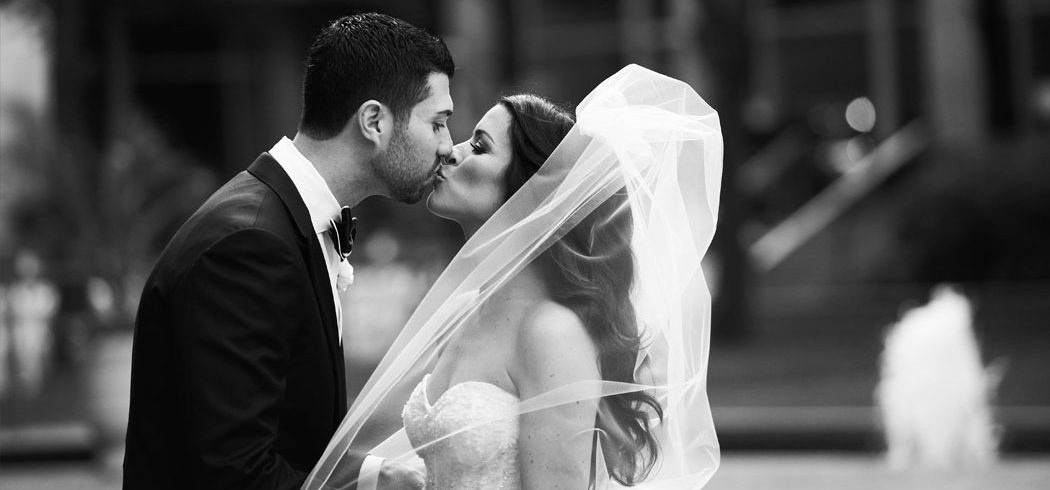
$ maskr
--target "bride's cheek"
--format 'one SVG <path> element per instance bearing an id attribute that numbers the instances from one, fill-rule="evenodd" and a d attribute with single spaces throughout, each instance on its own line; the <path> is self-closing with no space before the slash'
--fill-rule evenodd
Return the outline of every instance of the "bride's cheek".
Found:
<path id="1" fill-rule="evenodd" d="M 488 185 L 493 178 L 488 170 L 484 165 L 471 163 L 473 164 L 461 167 L 458 175 L 466 188 L 470 190 L 478 190 Z"/>

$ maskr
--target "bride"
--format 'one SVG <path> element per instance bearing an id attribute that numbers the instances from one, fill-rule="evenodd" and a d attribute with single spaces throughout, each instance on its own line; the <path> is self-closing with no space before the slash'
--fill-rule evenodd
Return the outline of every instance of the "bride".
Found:
<path id="1" fill-rule="evenodd" d="M 723 147 L 716 113 L 686 84 L 632 64 L 600 84 L 579 106 L 576 117 L 534 94 L 503 97 L 478 123 L 470 139 L 458 145 L 441 170 L 427 208 L 461 226 L 468 240 L 418 308 L 357 399 L 303 488 L 332 488 L 343 456 L 350 447 L 400 461 L 423 460 L 427 489 L 574 489 L 637 485 L 646 488 L 700 488 L 718 466 L 718 450 L 705 389 L 711 300 L 699 265 L 715 229 Z"/>

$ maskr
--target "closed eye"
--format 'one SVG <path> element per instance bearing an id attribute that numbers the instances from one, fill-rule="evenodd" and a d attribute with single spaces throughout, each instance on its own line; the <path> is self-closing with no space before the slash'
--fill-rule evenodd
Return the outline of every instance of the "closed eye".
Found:
<path id="1" fill-rule="evenodd" d="M 485 153 L 485 148 L 480 142 L 476 141 L 471 141 L 470 146 L 474 154 L 480 154 Z"/>

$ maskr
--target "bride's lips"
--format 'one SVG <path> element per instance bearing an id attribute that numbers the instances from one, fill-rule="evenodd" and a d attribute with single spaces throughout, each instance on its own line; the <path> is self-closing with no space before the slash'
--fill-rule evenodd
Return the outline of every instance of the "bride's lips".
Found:
<path id="1" fill-rule="evenodd" d="M 434 183 L 435 185 L 443 182 L 446 180 L 446 176 L 443 174 L 441 165 L 439 166 L 434 173 Z"/>

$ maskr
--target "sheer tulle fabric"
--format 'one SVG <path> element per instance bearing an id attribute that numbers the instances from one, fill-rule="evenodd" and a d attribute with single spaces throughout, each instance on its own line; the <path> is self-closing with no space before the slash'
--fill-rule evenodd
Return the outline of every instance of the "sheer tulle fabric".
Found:
<path id="1" fill-rule="evenodd" d="M 456 330 L 472 320 L 486 299 L 616 193 L 623 203 L 615 212 L 631 214 L 630 246 L 635 260 L 635 280 L 631 295 L 644 345 L 635 362 L 635 382 L 578 381 L 519 402 L 515 410 L 500 410 L 498 417 L 514 417 L 588 399 L 645 390 L 657 398 L 664 410 L 663 422 L 654 425 L 659 447 L 657 464 L 639 487 L 657 489 L 696 489 L 707 483 L 719 464 L 719 451 L 706 392 L 711 300 L 700 264 L 714 234 L 718 207 L 723 150 L 717 113 L 685 83 L 631 64 L 600 84 L 577 106 L 577 124 L 541 168 L 466 244 L 430 290 L 361 392 L 303 488 L 328 489 L 347 450 L 368 451 L 380 456 L 408 461 L 416 457 L 401 424 L 402 408 Z M 599 446 L 594 458 L 597 487 L 616 486 L 609 477 Z M 485 419 L 442 438 L 448 438 L 493 422 Z M 574 251 L 587 260 L 602 260 L 602 256 L 587 256 L 588 250 Z M 601 222 L 592 225 L 595 234 L 601 233 Z"/>

